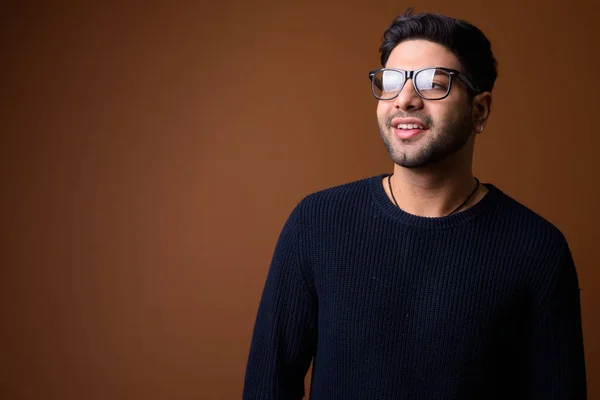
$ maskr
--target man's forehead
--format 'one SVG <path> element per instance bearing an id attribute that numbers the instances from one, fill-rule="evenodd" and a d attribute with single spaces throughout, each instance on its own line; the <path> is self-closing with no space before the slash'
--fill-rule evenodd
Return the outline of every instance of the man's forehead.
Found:
<path id="1" fill-rule="evenodd" d="M 460 69 L 460 63 L 456 56 L 448 49 L 443 45 L 429 41 L 420 39 L 415 39 L 402 42 L 395 47 L 390 54 L 387 62 L 386 67 L 412 70 L 427 67 L 435 66 L 456 69 Z"/>

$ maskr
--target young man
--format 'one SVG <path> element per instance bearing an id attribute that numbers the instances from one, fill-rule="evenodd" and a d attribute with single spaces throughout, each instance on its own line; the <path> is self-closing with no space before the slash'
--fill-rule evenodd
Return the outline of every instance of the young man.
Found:
<path id="1" fill-rule="evenodd" d="M 431 14 L 412 15 L 410 11 L 395 20 L 386 32 L 380 50 L 383 69 L 370 72 L 373 94 L 379 99 L 377 116 L 382 137 L 394 163 L 393 174 L 377 176 L 315 193 L 303 199 L 292 212 L 278 239 L 258 312 L 246 373 L 244 400 L 299 399 L 304 395 L 304 377 L 313 359 L 310 400 L 425 399 L 585 399 L 586 385 L 578 281 L 568 244 L 558 229 L 490 184 L 482 184 L 471 174 L 475 135 L 482 132 L 489 116 L 497 65 L 488 40 L 480 30 L 466 22 Z"/>

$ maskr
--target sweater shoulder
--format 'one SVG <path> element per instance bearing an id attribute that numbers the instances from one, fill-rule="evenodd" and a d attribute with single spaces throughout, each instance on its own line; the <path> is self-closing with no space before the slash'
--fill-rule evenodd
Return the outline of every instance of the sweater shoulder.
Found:
<path id="1" fill-rule="evenodd" d="M 549 243 L 553 243 L 561 246 L 566 245 L 566 239 L 562 231 L 551 221 L 529 207 L 518 201 L 505 193 L 501 192 L 501 197 L 503 197 L 502 218 L 506 218 L 507 221 L 511 221 L 511 225 L 520 227 L 515 233 L 519 235 L 527 236 L 529 240 L 533 239 L 533 241 L 538 243 L 542 242 Z"/>
<path id="2" fill-rule="evenodd" d="M 374 179 L 378 179 L 378 176 L 373 176 L 344 183 L 324 189 L 313 192 L 305 196 L 298 205 L 298 208 L 302 210 L 305 215 L 312 216 L 318 216 L 329 215 L 332 213 L 337 214 L 344 210 L 348 212 L 356 211 L 356 207 L 363 207 L 371 201 L 370 184 Z"/>

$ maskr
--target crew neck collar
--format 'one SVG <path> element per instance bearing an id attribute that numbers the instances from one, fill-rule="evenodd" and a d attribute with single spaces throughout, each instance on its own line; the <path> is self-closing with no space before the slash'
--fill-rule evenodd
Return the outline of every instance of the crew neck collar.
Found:
<path id="1" fill-rule="evenodd" d="M 369 179 L 370 188 L 375 202 L 385 214 L 402 223 L 416 227 L 435 229 L 443 229 L 463 224 L 487 212 L 498 204 L 498 199 L 502 192 L 492 184 L 481 182 L 488 190 L 488 193 L 478 202 L 467 209 L 448 216 L 436 217 L 424 217 L 411 214 L 399 208 L 392 203 L 384 189 L 382 181 L 391 174 L 380 174 Z"/>

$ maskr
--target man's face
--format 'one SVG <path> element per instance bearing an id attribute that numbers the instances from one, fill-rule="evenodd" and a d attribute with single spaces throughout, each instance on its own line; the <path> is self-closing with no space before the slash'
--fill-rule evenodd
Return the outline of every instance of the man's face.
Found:
<path id="1" fill-rule="evenodd" d="M 408 79 L 399 96 L 391 100 L 380 100 L 377 109 L 377 117 L 382 138 L 394 163 L 407 168 L 423 167 L 439 161 L 461 149 L 473 133 L 473 124 L 472 109 L 467 88 L 458 79 L 454 79 L 449 96 L 441 100 L 423 100 L 415 91 L 412 80 Z M 426 67 L 446 67 L 464 72 L 457 57 L 444 46 L 424 40 L 408 40 L 397 45 L 391 53 L 385 67 L 406 70 L 415 70 Z M 405 122 L 402 118 L 414 120 L 425 129 L 410 129 L 411 125 L 402 124 L 399 130 L 397 122 Z"/>

